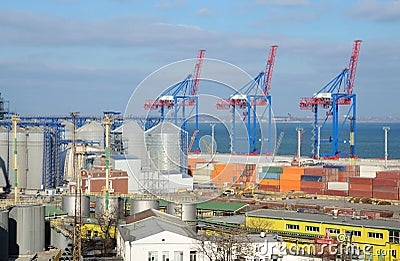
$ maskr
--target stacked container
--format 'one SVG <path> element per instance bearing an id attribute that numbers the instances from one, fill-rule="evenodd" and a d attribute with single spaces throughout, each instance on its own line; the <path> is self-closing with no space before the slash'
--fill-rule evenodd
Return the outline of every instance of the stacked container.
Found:
<path id="1" fill-rule="evenodd" d="M 338 168 L 338 181 L 341 182 L 349 182 L 349 178 L 353 177 L 357 177 L 360 176 L 360 166 L 358 165 L 349 165 L 347 166 L 340 166 L 340 168 Z"/>
<path id="2" fill-rule="evenodd" d="M 376 177 L 373 182 L 373 197 L 379 199 L 397 200 L 399 199 L 400 171 L 396 170 L 397 171 L 381 171 L 376 173 Z"/>
<path id="3" fill-rule="evenodd" d="M 259 182 L 259 189 L 268 191 L 279 192 L 280 190 L 280 177 L 282 173 L 282 168 L 280 167 L 275 167 L 263 166 L 262 169 L 262 173 L 259 173 L 258 177 L 259 179 L 258 184 Z"/>
<path id="4" fill-rule="evenodd" d="M 225 184 L 231 183 L 230 184 L 240 183 L 240 178 L 244 171 L 245 171 L 246 165 L 244 164 L 215 164 L 215 170 L 212 171 L 212 182 L 218 186 L 222 187 Z"/>
<path id="5" fill-rule="evenodd" d="M 341 196 L 348 196 L 349 187 L 349 183 L 347 182 L 339 182 L 333 181 L 331 182 L 327 182 L 327 191 L 326 189 L 324 195 Z"/>
<path id="6" fill-rule="evenodd" d="M 283 192 L 296 191 L 300 191 L 301 187 L 301 177 L 304 173 L 304 168 L 296 167 L 284 167 L 282 173 L 280 176 L 280 191 Z"/>
<path id="7" fill-rule="evenodd" d="M 373 182 L 374 178 L 360 177 L 350 177 L 349 180 L 349 196 L 356 197 L 360 197 L 369 198 L 373 196 L 372 190 L 373 186 Z"/>

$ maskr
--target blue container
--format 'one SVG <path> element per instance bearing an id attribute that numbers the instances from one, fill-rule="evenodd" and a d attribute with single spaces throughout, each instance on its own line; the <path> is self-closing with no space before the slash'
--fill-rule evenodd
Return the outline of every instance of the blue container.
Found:
<path id="1" fill-rule="evenodd" d="M 323 176 L 307 175 L 302 175 L 301 177 L 301 181 L 312 182 L 323 182 Z"/>
<path id="2" fill-rule="evenodd" d="M 279 180 L 280 178 L 281 173 L 259 173 L 259 179 L 270 179 Z"/>

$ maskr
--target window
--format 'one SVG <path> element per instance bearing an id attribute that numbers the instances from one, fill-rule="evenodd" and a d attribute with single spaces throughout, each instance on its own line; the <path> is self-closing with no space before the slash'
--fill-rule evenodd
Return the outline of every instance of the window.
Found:
<path id="1" fill-rule="evenodd" d="M 196 261 L 197 259 L 197 252 L 195 251 L 190 251 L 190 261 Z"/>
<path id="2" fill-rule="evenodd" d="M 368 237 L 371 238 L 383 239 L 383 233 L 372 232 L 368 232 Z"/>
<path id="3" fill-rule="evenodd" d="M 181 251 L 175 251 L 174 254 L 174 261 L 183 261 L 183 252 Z"/>
<path id="4" fill-rule="evenodd" d="M 157 261 L 158 259 L 158 252 L 156 251 L 149 251 L 148 254 L 148 261 Z"/>
<path id="5" fill-rule="evenodd" d="M 352 234 L 352 235 L 357 237 L 361 237 L 361 231 L 354 231 L 353 229 Z M 350 233 L 351 230 L 347 230 L 346 229 L 345 234 Z"/>
<path id="6" fill-rule="evenodd" d="M 391 256 L 395 258 L 397 258 L 397 251 L 394 249 L 392 249 L 391 252 Z"/>
<path id="7" fill-rule="evenodd" d="M 162 261 L 169 261 L 169 252 L 165 251 L 163 252 L 162 253 Z"/>
<path id="8" fill-rule="evenodd" d="M 299 230 L 299 225 L 289 224 L 287 224 L 286 227 L 287 230 Z"/>
<path id="9" fill-rule="evenodd" d="M 400 231 L 389 231 L 389 242 L 392 243 L 397 243 L 397 245 L 400 241 Z"/>
<path id="10" fill-rule="evenodd" d="M 311 226 L 306 226 L 306 231 L 311 232 L 319 232 L 320 231 L 319 227 Z"/>
<path id="11" fill-rule="evenodd" d="M 334 228 L 328 228 L 329 233 L 332 234 L 340 234 L 340 229 Z"/>

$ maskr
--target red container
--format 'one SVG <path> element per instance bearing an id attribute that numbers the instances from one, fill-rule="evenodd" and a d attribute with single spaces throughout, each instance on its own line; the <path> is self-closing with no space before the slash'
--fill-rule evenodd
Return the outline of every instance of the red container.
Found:
<path id="1" fill-rule="evenodd" d="M 374 211 L 365 211 L 361 210 L 360 212 L 360 216 L 368 216 L 370 220 L 371 219 L 376 219 L 379 215 L 380 214 Z"/>
<path id="2" fill-rule="evenodd" d="M 348 196 L 348 191 L 344 190 L 325 190 L 324 193 L 325 195 L 340 196 Z"/>
<path id="3" fill-rule="evenodd" d="M 324 189 L 318 188 L 313 188 L 310 187 L 302 189 L 303 192 L 310 194 L 314 194 L 323 195 Z"/>
<path id="4" fill-rule="evenodd" d="M 381 199 L 396 200 L 398 199 L 398 193 L 396 192 L 397 193 L 381 192 L 373 191 L 373 197 L 377 199 Z"/>
<path id="5" fill-rule="evenodd" d="M 350 183 L 349 186 L 349 190 L 355 190 L 366 191 L 371 192 L 373 187 L 372 185 L 362 184 L 354 184 Z"/>
<path id="6" fill-rule="evenodd" d="M 393 179 L 397 180 L 400 179 L 400 170 L 394 170 L 390 171 L 380 171 L 376 172 L 376 177 L 378 178 L 389 179 Z"/>
<path id="7" fill-rule="evenodd" d="M 373 183 L 374 178 L 355 177 L 349 177 L 349 183 L 352 184 L 363 184 L 372 185 Z"/>
<path id="8" fill-rule="evenodd" d="M 303 188 L 305 189 L 310 188 L 325 189 L 326 187 L 326 182 L 313 182 L 305 181 L 301 181 L 300 186 L 300 187 L 303 192 Z"/>
<path id="9" fill-rule="evenodd" d="M 397 187 L 399 182 L 398 181 L 398 180 L 393 179 L 379 178 L 375 178 L 373 182 L 373 186 L 375 187 L 376 186 L 382 186 L 382 185 L 384 186 Z"/>
<path id="10" fill-rule="evenodd" d="M 280 186 L 278 185 L 269 185 L 259 184 L 259 187 L 257 187 L 261 190 L 267 191 L 278 192 L 280 191 Z"/>
<path id="11" fill-rule="evenodd" d="M 373 191 L 380 192 L 394 193 L 398 193 L 398 188 L 396 187 L 380 185 L 381 186 L 375 186 L 373 187 Z"/>
<path id="12" fill-rule="evenodd" d="M 323 168 L 321 167 L 311 167 L 307 168 L 304 168 L 304 175 L 315 175 L 322 176 L 327 174 L 325 173 Z"/>
<path id="13" fill-rule="evenodd" d="M 349 190 L 349 196 L 354 197 L 367 198 L 371 198 L 373 195 L 372 191 L 360 190 Z"/>

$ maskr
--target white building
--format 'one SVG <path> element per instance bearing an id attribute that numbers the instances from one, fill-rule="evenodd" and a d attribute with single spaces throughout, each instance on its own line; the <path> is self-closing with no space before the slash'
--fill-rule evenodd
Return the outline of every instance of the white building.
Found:
<path id="1" fill-rule="evenodd" d="M 127 261 L 141 260 L 160 261 L 209 261 L 197 250 L 198 242 L 196 239 L 196 235 L 192 228 L 178 218 L 168 214 L 163 213 L 157 210 L 149 209 L 130 217 L 132 222 L 118 226 L 117 241 L 117 253 Z"/>

